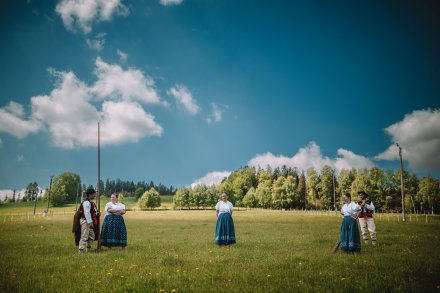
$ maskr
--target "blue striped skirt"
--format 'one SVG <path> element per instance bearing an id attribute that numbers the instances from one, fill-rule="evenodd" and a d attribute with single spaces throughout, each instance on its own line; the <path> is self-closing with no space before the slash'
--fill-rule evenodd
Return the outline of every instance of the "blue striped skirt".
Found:
<path id="1" fill-rule="evenodd" d="M 125 224 L 124 219 L 121 215 L 110 214 L 110 215 L 105 216 L 101 232 L 101 245 L 110 247 L 111 246 L 121 246 L 125 247 L 127 244 L 127 233 Z"/>
<path id="2" fill-rule="evenodd" d="M 235 234 L 234 222 L 230 213 L 222 213 L 220 214 L 219 214 L 216 226 L 216 235 L 215 239 L 217 245 L 224 245 L 236 243 Z"/>
<path id="3" fill-rule="evenodd" d="M 345 216 L 342 222 L 341 228 L 340 241 L 340 247 L 342 251 L 351 252 L 360 252 L 361 250 L 360 235 L 356 219 L 349 216 Z"/>

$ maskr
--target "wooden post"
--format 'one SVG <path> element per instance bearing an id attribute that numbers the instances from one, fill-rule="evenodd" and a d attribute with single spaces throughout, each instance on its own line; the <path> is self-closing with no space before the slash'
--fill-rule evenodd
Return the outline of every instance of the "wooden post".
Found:
<path id="1" fill-rule="evenodd" d="M 100 223 L 100 197 L 101 193 L 100 186 L 100 125 L 98 121 L 98 186 L 97 190 L 98 196 L 98 251 L 102 250 L 101 249 L 101 242 Z"/>
<path id="2" fill-rule="evenodd" d="M 52 180 L 54 176 L 50 176 L 51 180 L 50 178 L 50 185 L 48 193 L 48 201 L 47 208 L 46 212 L 48 216 L 49 214 L 49 210 L 50 198 L 51 188 Z"/>
<path id="3" fill-rule="evenodd" d="M 404 190 L 403 171 L 404 171 L 403 168 L 402 154 L 402 150 L 401 146 L 397 143 L 396 144 L 399 149 L 399 153 L 401 170 L 400 178 L 401 180 L 401 188 L 402 206 L 402 220 L 403 222 L 406 220 L 405 209 L 405 199 Z"/>

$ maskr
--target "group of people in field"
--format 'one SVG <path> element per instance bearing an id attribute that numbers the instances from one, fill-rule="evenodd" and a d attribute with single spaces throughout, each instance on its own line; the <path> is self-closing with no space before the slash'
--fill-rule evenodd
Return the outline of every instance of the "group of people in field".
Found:
<path id="1" fill-rule="evenodd" d="M 340 246 L 341 250 L 350 253 L 361 252 L 361 243 L 357 220 L 359 218 L 359 226 L 361 227 L 362 237 L 366 245 L 369 243 L 369 237 L 370 237 L 372 245 L 375 245 L 377 240 L 376 229 L 373 216 L 375 209 L 373 202 L 369 199 L 364 191 L 359 192 L 360 201 L 356 202 L 351 200 L 351 196 L 348 192 L 344 196 L 344 204 L 341 209 L 341 215 L 343 219 L 341 226 L 340 241 Z"/>
<path id="2" fill-rule="evenodd" d="M 93 200 L 96 194 L 94 189 L 88 189 L 85 194 L 85 198 L 81 203 L 79 208 L 74 218 L 74 222 L 72 232 L 74 232 L 76 245 L 78 246 L 79 252 L 84 252 L 90 250 L 94 240 L 98 240 L 99 226 L 99 212 Z M 127 244 L 127 231 L 123 216 L 126 211 L 125 204 L 118 202 L 118 194 L 111 194 L 111 201 L 107 203 L 104 209 L 104 220 L 101 230 L 100 244 L 109 248 L 116 247 L 120 247 L 125 248 Z M 226 193 L 222 193 L 221 199 L 215 206 L 217 217 L 217 221 L 215 237 L 216 244 L 223 246 L 235 243 L 235 232 L 234 223 L 232 217 L 233 207 L 232 203 L 228 201 L 228 197 Z"/>
<path id="3" fill-rule="evenodd" d="M 341 209 L 342 222 L 340 236 L 340 250 L 350 253 L 361 252 L 361 243 L 357 220 L 358 218 L 362 234 L 363 239 L 367 245 L 370 237 L 372 245 L 376 245 L 376 229 L 373 217 L 375 209 L 373 202 L 368 198 L 366 193 L 362 191 L 358 193 L 361 201 L 356 202 L 351 200 L 351 196 L 348 192 L 343 196 L 344 203 Z M 99 227 L 99 212 L 94 202 L 95 192 L 94 188 L 86 190 L 86 197 L 81 204 L 75 218 L 73 231 L 76 236 L 76 243 L 80 252 L 86 251 L 90 249 L 93 242 L 98 239 Z M 109 248 L 117 246 L 125 248 L 127 244 L 127 232 L 123 216 L 126 211 L 125 204 L 118 202 L 118 194 L 111 194 L 111 201 L 107 203 L 104 209 L 105 215 L 101 230 L 100 244 Z M 217 221 L 215 232 L 215 243 L 220 246 L 236 243 L 235 230 L 234 224 L 232 216 L 233 210 L 233 204 L 228 200 L 228 196 L 224 191 L 221 195 L 221 199 L 215 206 Z"/>

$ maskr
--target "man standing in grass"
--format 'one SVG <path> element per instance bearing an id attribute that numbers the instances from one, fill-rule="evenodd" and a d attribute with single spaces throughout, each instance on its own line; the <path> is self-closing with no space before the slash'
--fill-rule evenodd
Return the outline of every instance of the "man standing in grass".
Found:
<path id="1" fill-rule="evenodd" d="M 79 212 L 81 217 L 80 221 L 81 231 L 81 237 L 79 243 L 79 252 L 85 251 L 85 248 L 90 249 L 92 244 L 94 240 L 96 240 L 94 229 L 98 228 L 99 225 L 98 220 L 98 212 L 95 203 L 92 201 L 95 197 L 95 190 L 91 188 L 86 191 L 86 197 L 81 204 Z"/>
<path id="2" fill-rule="evenodd" d="M 365 244 L 368 244 L 368 237 L 369 233 L 373 245 L 377 244 L 376 243 L 376 228 L 373 216 L 375 209 L 373 202 L 369 200 L 367 194 L 363 191 L 358 192 L 360 199 L 358 203 L 361 207 L 361 211 L 359 213 L 359 223 L 361 228 L 363 240 L 365 241 Z"/>

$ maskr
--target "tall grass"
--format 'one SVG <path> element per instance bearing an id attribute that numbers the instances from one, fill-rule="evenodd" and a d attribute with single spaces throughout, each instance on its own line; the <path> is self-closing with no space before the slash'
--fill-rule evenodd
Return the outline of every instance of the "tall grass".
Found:
<path id="1" fill-rule="evenodd" d="M 340 218 L 331 213 L 315 214 L 261 210 L 238 211 L 233 214 L 238 243 L 221 249 L 214 244 L 215 213 L 211 211 L 170 211 L 128 212 L 125 217 L 128 231 L 128 245 L 126 249 L 104 249 L 98 253 L 78 254 L 70 231 L 72 219 L 70 215 L 60 215 L 48 217 L 18 216 L 0 215 L 0 247 L 2 254 L 0 261 L 0 291 L 7 292 L 216 292 L 396 292 L 430 292 L 440 289 L 440 221 L 438 217 L 431 217 L 427 224 L 424 220 L 402 223 L 395 220 L 390 221 L 385 217 L 377 218 L 378 243 L 376 247 L 363 245 L 362 253 L 353 256 L 339 252 L 333 255 L 330 251 L 339 238 Z"/>

